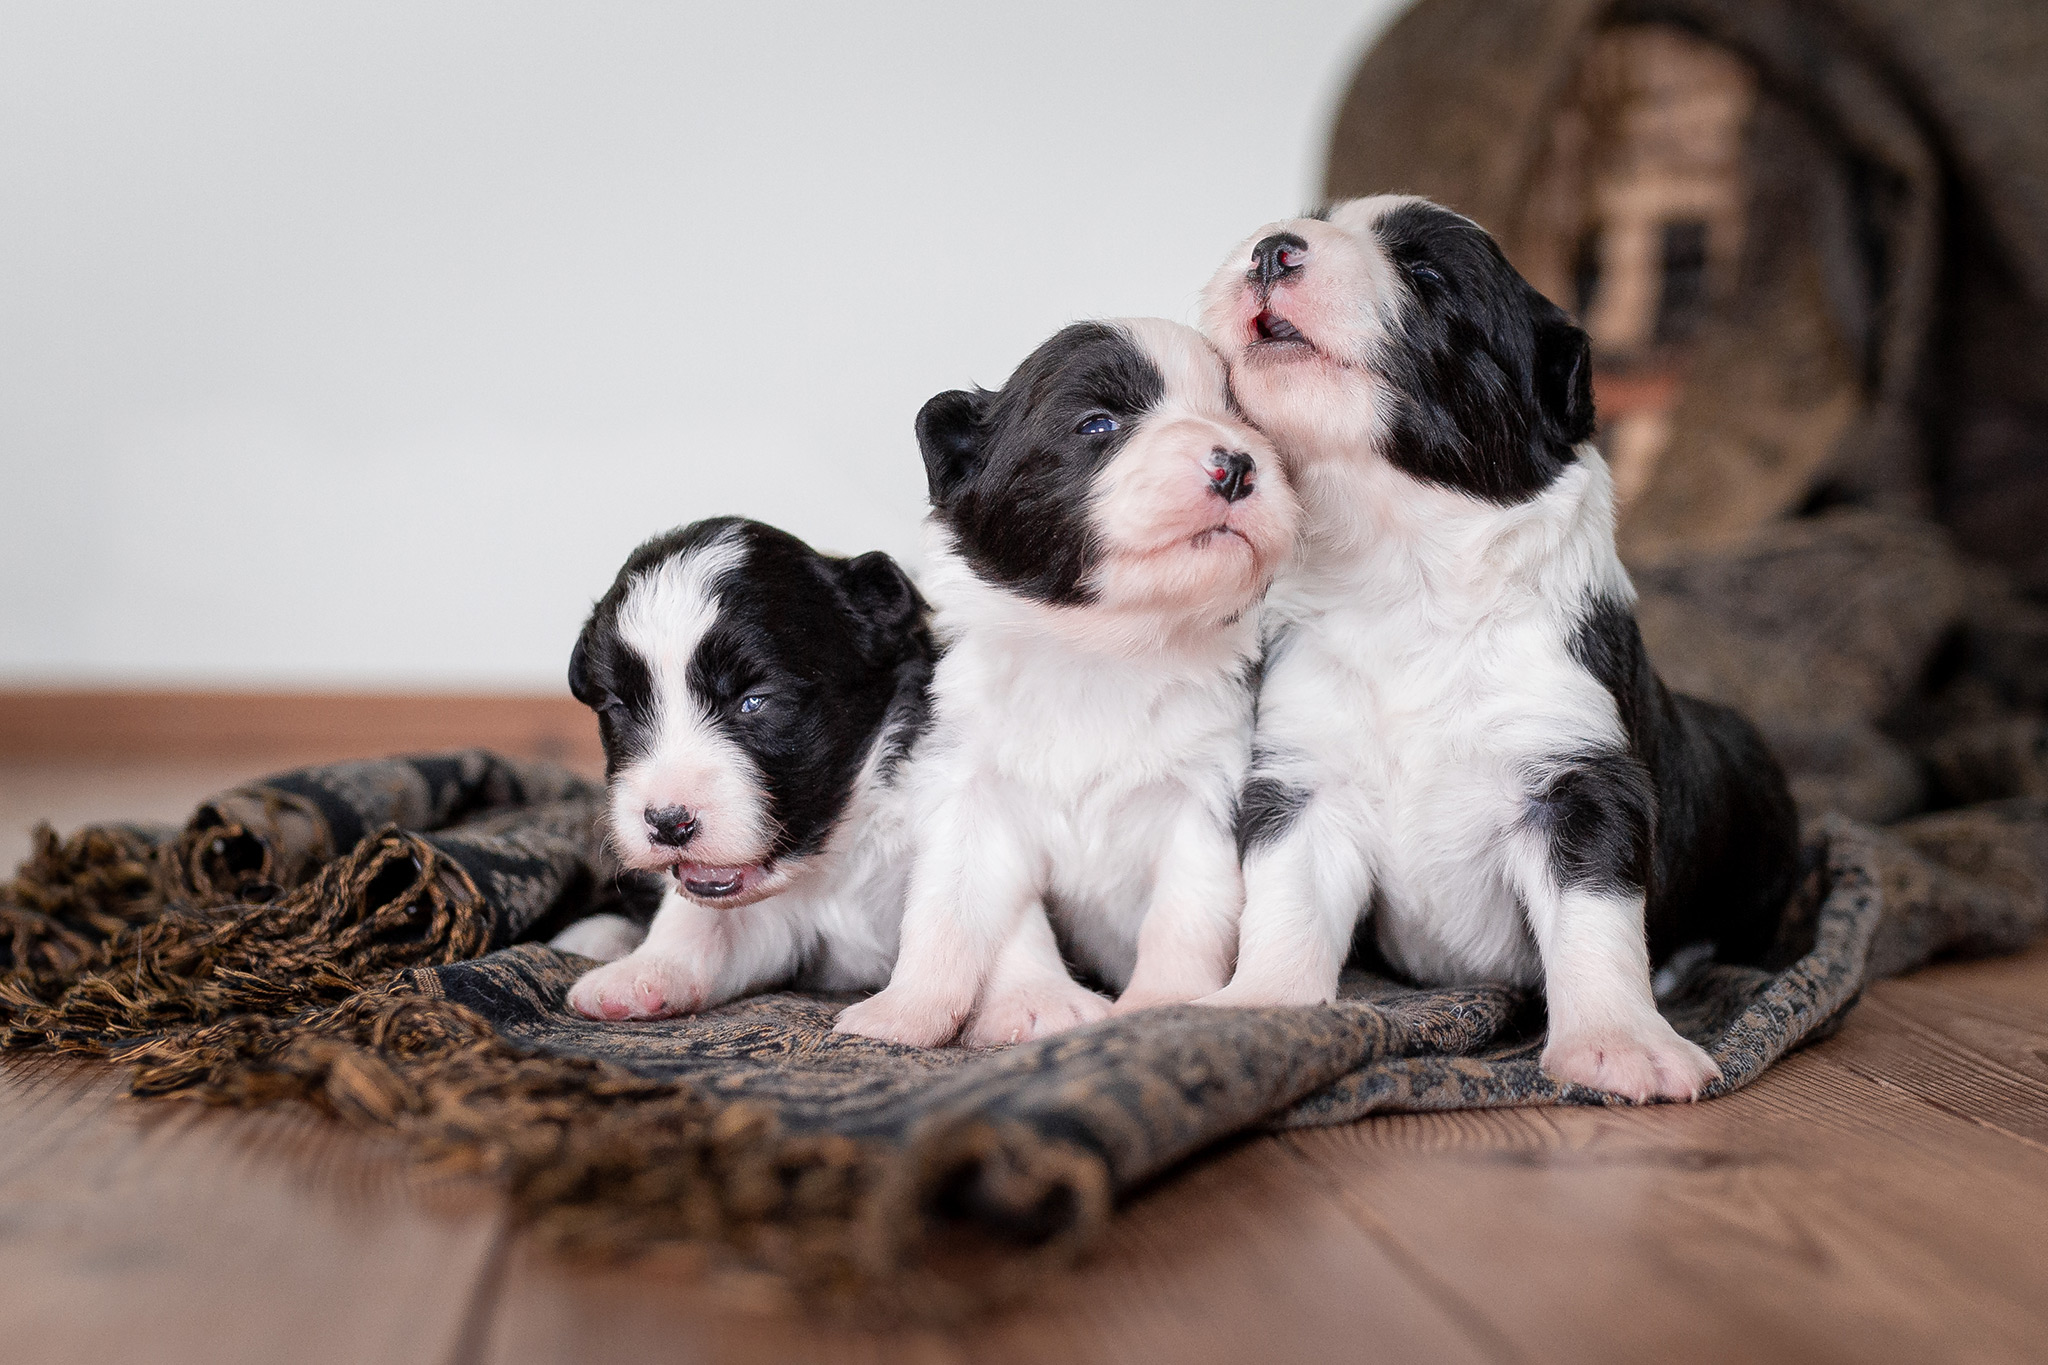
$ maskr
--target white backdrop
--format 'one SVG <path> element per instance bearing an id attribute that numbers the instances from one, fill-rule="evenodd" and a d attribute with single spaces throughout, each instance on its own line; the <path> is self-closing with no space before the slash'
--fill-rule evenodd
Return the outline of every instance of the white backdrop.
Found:
<path id="1" fill-rule="evenodd" d="M 752 514 L 841 552 L 883 547 L 913 562 L 924 487 L 910 423 L 922 400 L 943 387 L 998 383 L 1039 339 L 1077 316 L 1191 315 L 1198 286 L 1243 232 L 1314 200 L 1328 126 L 1356 58 L 1402 0 L 1080 0 L 1076 3 L 877 5 L 400 0 L 313 5 L 258 0 L 0 0 L 0 682 L 557 688 L 577 623 L 630 547 L 654 531 L 717 512 Z"/>

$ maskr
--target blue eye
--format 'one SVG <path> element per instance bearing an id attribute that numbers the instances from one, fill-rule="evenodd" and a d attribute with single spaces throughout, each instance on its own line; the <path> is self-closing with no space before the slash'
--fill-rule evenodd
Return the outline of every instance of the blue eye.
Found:
<path id="1" fill-rule="evenodd" d="M 1445 283 L 1444 277 L 1437 271 L 1429 266 L 1417 265 L 1411 268 L 1412 276 L 1419 281 L 1425 280 L 1440 286 Z"/>
<path id="2" fill-rule="evenodd" d="M 1119 430 L 1119 423 L 1113 418 L 1101 414 L 1085 420 L 1077 429 L 1079 434 L 1092 435 L 1107 434 Z"/>
<path id="3" fill-rule="evenodd" d="M 764 694 L 750 694 L 742 699 L 738 708 L 739 714 L 751 714 L 760 710 L 765 704 L 768 699 Z"/>

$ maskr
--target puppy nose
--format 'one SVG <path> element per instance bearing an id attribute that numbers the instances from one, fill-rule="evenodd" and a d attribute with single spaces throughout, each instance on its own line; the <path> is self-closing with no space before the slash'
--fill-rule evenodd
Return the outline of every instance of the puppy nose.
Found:
<path id="1" fill-rule="evenodd" d="M 1291 233 L 1276 233 L 1261 240 L 1253 249 L 1253 269 L 1251 273 L 1262 290 L 1270 290 L 1274 283 L 1301 268 L 1308 251 L 1308 244 L 1302 237 Z"/>
<path id="2" fill-rule="evenodd" d="M 1212 453 L 1217 463 L 1211 467 L 1209 474 L 1213 491 L 1223 497 L 1226 502 L 1233 503 L 1250 495 L 1254 490 L 1255 462 L 1245 453 L 1217 448 Z"/>
<path id="3" fill-rule="evenodd" d="M 697 831 L 699 823 L 696 814 L 679 804 L 659 808 L 649 807 L 645 809 L 644 816 L 652 843 L 665 847 L 679 848 L 687 844 Z"/>

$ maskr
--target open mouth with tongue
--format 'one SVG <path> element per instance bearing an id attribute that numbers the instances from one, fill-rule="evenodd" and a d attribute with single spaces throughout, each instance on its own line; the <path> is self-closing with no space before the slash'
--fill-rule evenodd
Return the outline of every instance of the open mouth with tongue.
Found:
<path id="1" fill-rule="evenodd" d="M 671 872 L 683 893 L 699 901 L 729 901 L 741 899 L 749 892 L 758 888 L 765 875 L 765 866 L 758 864 L 739 866 L 721 866 L 685 861 L 673 865 Z"/>
<path id="2" fill-rule="evenodd" d="M 1287 350 L 1298 348 L 1305 351 L 1312 351 L 1314 347 L 1298 328 L 1268 307 L 1260 311 L 1253 319 L 1253 345 L 1262 349 Z"/>

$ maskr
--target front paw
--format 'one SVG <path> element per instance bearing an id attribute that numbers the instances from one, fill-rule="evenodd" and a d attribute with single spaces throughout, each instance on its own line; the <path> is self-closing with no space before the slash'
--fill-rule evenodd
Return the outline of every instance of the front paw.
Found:
<path id="1" fill-rule="evenodd" d="M 647 935 L 644 927 L 618 915 L 599 914 L 572 923 L 550 940 L 549 946 L 561 952 L 586 957 L 602 963 L 609 963 L 625 957 L 641 944 Z"/>
<path id="2" fill-rule="evenodd" d="M 1111 1001 L 1071 980 L 1015 986 L 983 1002 L 975 1012 L 961 1041 L 969 1047 L 991 1047 L 1033 1040 L 1107 1018 L 1112 1009 Z"/>
<path id="3" fill-rule="evenodd" d="M 694 1012 L 704 1007 L 709 990 L 699 975 L 687 962 L 655 953 L 636 952 L 592 970 L 577 980 L 568 993 L 569 1005 L 587 1018 L 606 1020 L 650 1020 Z"/>
<path id="4" fill-rule="evenodd" d="M 1678 1035 L 1660 1015 L 1636 1023 L 1554 1032 L 1542 1055 L 1542 1068 L 1555 1078 L 1641 1102 L 1655 1099 L 1692 1100 L 1711 1082 L 1720 1078 L 1719 1068 L 1704 1050 Z"/>
<path id="5" fill-rule="evenodd" d="M 846 1007 L 838 1016 L 833 1031 L 911 1046 L 936 1047 L 947 1043 L 958 1030 L 966 1008 L 915 996 L 899 987 L 888 987 L 867 999 Z"/>
<path id="6" fill-rule="evenodd" d="M 1111 1014 L 1122 1015 L 1149 1008 L 1190 1003 L 1215 994 L 1227 986 L 1227 976 L 1221 972 L 1193 969 L 1174 975 L 1147 972 L 1141 968 L 1118 997 L 1111 1009 Z"/>
<path id="7" fill-rule="evenodd" d="M 1312 981 L 1304 980 L 1276 983 L 1250 983 L 1234 980 L 1229 985 L 1208 995 L 1197 998 L 1192 1003 L 1200 1005 L 1229 1008 L 1295 1007 L 1328 1004 L 1334 997 L 1334 991 L 1324 989 Z"/>

